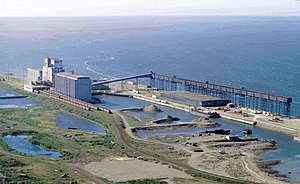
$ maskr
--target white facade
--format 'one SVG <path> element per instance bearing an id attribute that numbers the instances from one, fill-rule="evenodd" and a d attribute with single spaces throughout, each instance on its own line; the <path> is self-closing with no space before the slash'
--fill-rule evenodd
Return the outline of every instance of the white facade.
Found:
<path id="1" fill-rule="evenodd" d="M 27 68 L 27 83 L 30 85 L 34 83 L 39 82 L 42 80 L 42 69 L 40 68 Z"/>
<path id="2" fill-rule="evenodd" d="M 62 60 L 61 59 L 51 58 L 45 58 L 44 64 L 42 70 L 42 76 L 43 74 L 42 80 L 46 82 L 52 82 L 50 83 L 54 84 L 54 78 L 55 74 L 62 72 L 64 72 Z"/>

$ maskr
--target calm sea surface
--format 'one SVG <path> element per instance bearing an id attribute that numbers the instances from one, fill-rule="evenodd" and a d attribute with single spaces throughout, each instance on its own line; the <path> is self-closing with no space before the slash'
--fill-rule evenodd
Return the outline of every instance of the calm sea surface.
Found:
<path id="1" fill-rule="evenodd" d="M 168 75 L 175 75 L 179 77 L 242 88 L 280 95 L 293 97 L 292 115 L 300 118 L 300 81 L 300 17 L 196 17 L 192 18 L 184 17 L 179 18 L 169 17 L 110 17 L 100 18 L 94 17 L 86 18 L 0 18 L 0 72 L 13 72 L 21 74 L 24 67 L 41 66 L 44 57 L 58 57 L 64 59 L 65 68 L 69 71 L 73 70 L 77 73 L 90 76 L 94 79 L 119 77 L 152 71 Z M 269 139 L 274 137 L 278 142 L 278 150 L 261 155 L 263 159 L 282 159 L 284 163 L 274 167 L 282 173 L 292 172 L 289 178 L 300 181 L 299 175 L 300 151 L 299 144 L 292 141 L 292 137 L 277 133 L 260 129 L 254 129 L 256 136 Z M 241 129 L 246 126 L 220 119 L 226 128 Z M 118 104 L 114 100 L 105 99 L 107 104 Z"/>
<path id="2" fill-rule="evenodd" d="M 107 78 L 124 76 L 152 71 L 159 73 L 214 83 L 243 88 L 292 97 L 294 101 L 292 109 L 292 115 L 300 117 L 300 95 L 298 91 L 300 87 L 300 17 L 285 18 L 281 17 L 207 17 L 190 18 L 158 17 L 119 17 L 109 18 L 86 17 L 84 18 L 0 18 L 0 72 L 6 72 L 8 69 L 13 72 L 23 73 L 21 69 L 32 66 L 41 66 L 44 57 L 56 57 L 63 58 L 66 70 L 74 70 L 78 73 L 89 75 L 93 78 Z"/>

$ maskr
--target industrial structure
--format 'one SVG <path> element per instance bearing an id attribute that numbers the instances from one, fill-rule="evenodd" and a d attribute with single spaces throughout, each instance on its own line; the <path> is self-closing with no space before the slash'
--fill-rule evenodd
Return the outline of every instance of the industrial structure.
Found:
<path id="1" fill-rule="evenodd" d="M 168 76 L 157 74 L 153 72 L 139 75 L 135 75 L 111 80 L 91 82 L 90 78 L 86 76 L 82 76 L 64 72 L 62 60 L 53 58 L 45 58 L 43 69 L 35 68 L 31 68 L 27 69 L 28 75 L 28 84 L 24 86 L 25 90 L 33 91 L 43 89 L 51 88 L 64 95 L 87 101 L 91 101 L 91 89 L 96 90 L 101 88 L 107 84 L 121 81 L 121 86 L 125 81 L 134 79 L 136 80 L 134 84 L 138 87 L 138 79 L 143 78 L 150 79 L 150 87 L 167 91 L 186 91 L 219 98 L 212 101 L 207 101 L 195 102 L 195 99 L 189 99 L 189 102 L 196 105 L 207 106 L 219 106 L 231 101 L 233 103 L 238 106 L 272 113 L 273 114 L 280 114 L 290 116 L 290 111 L 292 100 L 292 98 L 257 92 L 249 90 L 230 87 L 202 82 L 185 79 L 174 76 Z M 162 94 L 163 95 L 170 97 L 170 95 Z M 177 98 L 181 98 L 177 94 Z"/>
<path id="2" fill-rule="evenodd" d="M 253 91 L 244 89 L 240 89 L 236 88 L 213 84 L 206 82 L 202 82 L 185 79 L 174 76 L 168 76 L 157 74 L 153 72 L 149 73 L 143 74 L 105 81 L 101 81 L 93 83 L 92 86 L 93 89 L 97 89 L 97 86 L 114 82 L 125 81 L 130 79 L 134 79 L 136 80 L 135 84 L 138 85 L 138 78 L 149 78 L 151 88 L 154 88 L 167 91 L 187 91 L 220 98 L 229 100 L 236 105 L 239 106 L 261 111 L 269 112 L 273 114 L 278 114 L 290 116 L 290 111 L 292 100 L 292 98 L 286 97 L 263 93 Z"/>
<path id="3" fill-rule="evenodd" d="M 24 84 L 24 90 L 28 91 L 33 92 L 37 90 L 45 90 L 49 89 L 54 86 L 55 82 L 54 78 L 57 73 L 64 72 L 62 60 L 61 59 L 51 58 L 45 58 L 44 63 L 44 65 L 40 68 L 27 68 L 27 84 Z"/>
<path id="4" fill-rule="evenodd" d="M 45 58 L 43 68 L 27 68 L 27 84 L 24 85 L 24 89 L 31 92 L 43 90 L 47 90 L 51 89 L 56 91 L 64 95 L 74 98 L 86 101 L 92 101 L 91 92 L 91 81 L 89 77 L 77 75 L 73 73 L 66 73 L 63 67 L 63 62 L 61 59 L 51 58 Z"/>
<path id="5" fill-rule="evenodd" d="M 67 96 L 86 101 L 90 101 L 92 100 L 91 91 L 91 80 L 90 78 L 86 76 L 76 75 L 72 73 L 62 72 L 55 75 L 55 85 L 54 90 Z"/>
<path id="6" fill-rule="evenodd" d="M 210 107 L 225 106 L 232 101 L 229 100 L 211 96 L 204 95 L 197 93 L 188 92 L 182 91 L 173 91 L 171 92 L 163 92 L 160 94 L 161 96 L 162 97 L 171 99 L 187 103 L 188 104 L 198 107 L 200 106 L 205 107 Z"/>
<path id="7" fill-rule="evenodd" d="M 45 58 L 43 67 L 42 68 L 42 80 L 50 84 L 51 85 L 55 86 L 55 81 L 54 79 L 56 74 L 65 71 L 63 68 L 63 64 L 61 59 L 51 58 Z"/>
<path id="8" fill-rule="evenodd" d="M 263 93 L 252 91 L 250 90 L 234 88 L 220 85 L 210 84 L 207 82 L 200 82 L 186 79 L 178 78 L 175 76 L 172 77 L 158 74 L 151 72 L 150 83 L 151 87 L 156 88 L 163 90 L 171 91 L 182 90 L 221 98 L 231 100 L 231 102 L 241 107 L 246 107 L 252 109 L 268 112 L 275 114 L 281 114 L 285 115 L 290 116 L 290 111 L 292 100 L 292 98 Z"/>

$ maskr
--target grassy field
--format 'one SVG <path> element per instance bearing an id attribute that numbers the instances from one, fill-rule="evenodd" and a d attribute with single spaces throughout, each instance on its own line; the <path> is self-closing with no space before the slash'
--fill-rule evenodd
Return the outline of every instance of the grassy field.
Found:
<path id="1" fill-rule="evenodd" d="M 11 154 L 6 154 L 0 155 L 1 173 L 8 177 L 8 180 L 14 182 L 23 181 L 26 183 L 89 183 L 88 179 L 80 175 L 74 171 L 63 166 L 64 164 L 77 163 L 86 164 L 90 162 L 101 161 L 105 158 L 115 156 L 125 156 L 138 158 L 147 161 L 151 161 L 168 165 L 161 160 L 171 160 L 184 166 L 187 165 L 187 153 L 183 151 L 178 151 L 170 152 L 167 145 L 160 144 L 137 140 L 132 138 L 123 131 L 122 132 L 127 143 L 136 149 L 145 151 L 152 154 L 152 156 L 137 153 L 123 145 L 122 142 L 116 134 L 116 129 L 115 124 L 120 124 L 121 120 L 117 115 L 113 115 L 97 111 L 87 111 L 52 99 L 44 95 L 38 95 L 26 92 L 22 90 L 22 79 L 10 77 L 9 83 L 0 81 L 0 90 L 11 90 L 15 93 L 30 96 L 28 97 L 43 103 L 39 106 L 32 106 L 25 109 L 16 108 L 4 109 L 0 109 L 0 126 L 5 128 L 1 131 L 2 136 L 9 134 L 15 135 L 24 134 L 31 135 L 30 141 L 43 147 L 44 149 L 56 151 L 63 154 L 63 158 L 51 159 L 51 162 L 41 157 L 17 153 L 13 150 L 0 139 L 0 146 L 5 150 Z M 53 121 L 55 116 L 59 111 L 65 113 L 88 120 L 97 124 L 107 131 L 107 135 L 101 135 L 80 131 L 75 131 L 59 129 Z M 215 183 L 217 178 L 191 173 L 195 176 L 195 180 L 174 179 L 173 183 Z M 160 180 L 140 180 L 134 181 L 122 182 L 127 184 L 136 183 L 163 184 L 167 182 Z M 131 125 L 141 125 L 133 119 L 128 118 Z M 189 173 L 182 167 L 170 166 Z M 20 170 L 26 170 L 26 177 L 25 179 Z M 66 138 L 65 134 L 72 135 L 72 138 Z M 10 158 L 16 163 L 11 166 Z M 66 172 L 68 177 L 62 177 Z"/>
<path id="2" fill-rule="evenodd" d="M 34 158 L 43 158 L 38 156 L 27 155 L 23 153 L 18 153 L 0 139 L 0 146 L 5 150 L 9 152 L 30 158 L 23 167 L 29 171 L 30 179 L 26 178 L 26 182 L 31 183 L 30 181 L 37 181 L 34 183 L 62 183 L 74 181 L 82 181 L 78 183 L 87 183 L 87 179 L 77 174 L 72 170 L 68 170 L 68 177 L 64 178 L 60 177 L 66 169 L 61 166 L 57 163 L 61 162 L 72 163 L 79 154 L 81 159 L 77 159 L 78 162 L 87 163 L 91 161 L 100 161 L 104 158 L 115 155 L 118 156 L 123 153 L 122 148 L 118 145 L 114 144 L 114 135 L 113 137 L 114 128 L 111 124 L 111 121 L 117 121 L 114 117 L 105 113 L 86 111 L 51 99 L 46 96 L 28 93 L 20 89 L 22 80 L 11 76 L 9 82 L 0 81 L 0 90 L 8 90 L 18 94 L 26 95 L 35 100 L 42 102 L 42 106 L 32 106 L 25 109 L 18 108 L 0 109 L 0 126 L 4 128 L 0 135 L 4 136 L 9 134 L 14 135 L 24 134 L 33 136 L 28 140 L 41 146 L 45 149 L 59 152 L 63 154 L 63 158 L 58 158 L 56 163 L 54 161 L 50 164 L 47 162 L 38 161 Z M 109 133 L 105 135 L 101 135 L 80 131 L 70 131 L 57 128 L 54 122 L 55 116 L 58 112 L 62 112 L 91 121 L 98 124 Z M 9 165 L 2 164 L 3 170 L 7 168 L 15 169 L 14 175 L 8 175 L 10 181 L 16 182 L 19 181 L 17 175 L 18 167 L 13 167 Z M 65 138 L 64 134 L 69 134 L 74 135 L 72 139 Z M 20 159 L 17 155 L 16 159 L 12 154 L 10 158 L 18 160 Z"/>
<path id="3" fill-rule="evenodd" d="M 17 158 L 13 156 L 9 156 L 1 154 L 0 157 L 0 173 L 6 178 L 5 183 L 13 182 L 14 183 L 38 183 L 42 184 L 49 183 L 73 183 L 71 182 L 78 183 L 88 183 L 88 179 L 77 174 L 70 170 L 53 163 L 45 162 L 30 158 Z M 66 173 L 68 177 L 62 177 Z"/>

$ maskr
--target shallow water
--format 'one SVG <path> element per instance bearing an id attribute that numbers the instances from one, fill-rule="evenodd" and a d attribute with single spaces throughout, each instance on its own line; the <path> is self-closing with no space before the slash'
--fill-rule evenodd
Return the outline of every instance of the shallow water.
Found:
<path id="1" fill-rule="evenodd" d="M 255 137 L 266 140 L 269 139 L 273 139 L 277 141 L 277 149 L 275 150 L 268 151 L 260 155 L 262 161 L 269 160 L 282 160 L 282 164 L 277 165 L 272 167 L 279 172 L 285 174 L 293 181 L 300 181 L 300 171 L 299 167 L 300 163 L 300 142 L 293 141 L 293 137 L 280 133 L 236 122 L 230 120 L 226 120 L 221 118 L 214 119 L 214 121 L 223 125 L 217 128 L 230 129 L 232 134 L 244 136 L 243 131 L 244 129 L 249 128 L 253 130 L 251 137 Z M 138 107 L 143 107 L 151 104 L 149 103 L 130 98 L 119 97 L 111 96 L 104 96 L 100 98 L 102 98 L 105 102 L 106 105 L 111 104 L 115 107 L 120 106 L 123 108 Z M 149 136 L 156 135 L 177 135 L 188 134 L 192 135 L 197 133 L 205 129 L 199 128 L 191 128 L 191 129 L 157 130 L 153 131 L 145 130 L 138 131 L 138 135 L 145 139 Z M 172 116 L 177 116 L 183 119 L 188 120 L 192 120 L 200 117 L 181 111 L 180 111 L 166 107 L 159 107 L 163 110 Z M 157 114 L 148 114 L 148 116 L 160 116 Z M 293 173 L 288 174 L 289 170 Z M 140 114 L 140 111 L 135 113 Z"/>
<path id="2" fill-rule="evenodd" d="M 0 99 L 0 108 L 26 108 L 26 106 L 33 105 L 40 105 L 41 103 L 28 98 L 18 98 L 16 99 Z"/>
<path id="3" fill-rule="evenodd" d="M 106 95 L 102 96 L 96 96 L 101 99 L 101 104 L 98 105 L 112 109 L 114 109 L 129 108 L 127 107 L 134 108 L 142 108 L 151 105 L 151 103 L 150 103 L 132 98 L 113 96 Z M 158 113 L 154 113 L 141 112 L 141 111 L 133 113 L 132 114 L 144 116 L 144 117 L 154 119 L 158 119 L 163 118 L 169 115 L 180 118 L 181 123 L 182 122 L 188 122 L 198 118 L 200 117 L 190 114 L 189 114 L 179 110 L 169 108 L 164 106 L 156 105 L 157 107 L 163 111 L 164 112 Z"/>
<path id="4" fill-rule="evenodd" d="M 0 97 L 5 96 L 17 96 L 11 92 L 12 91 L 6 90 L 2 90 L 4 91 L 0 91 Z"/>
<path id="5" fill-rule="evenodd" d="M 100 134 L 106 134 L 106 131 L 104 130 L 98 125 L 89 121 L 83 119 L 70 115 L 63 113 L 58 113 L 56 116 L 57 120 L 53 121 L 57 123 L 57 127 L 68 130 L 68 128 L 76 128 L 79 130 L 95 133 Z"/>
<path id="6" fill-rule="evenodd" d="M 3 108 L 25 108 L 26 106 L 33 105 L 40 105 L 41 103 L 37 101 L 33 100 L 29 98 L 16 98 L 12 99 L 0 99 L 0 109 Z M 14 94 L 10 91 L 0 91 L 0 96 L 17 96 Z"/>
<path id="7" fill-rule="evenodd" d="M 54 158 L 57 158 L 63 155 L 59 153 L 58 152 L 48 151 L 37 145 L 33 144 L 27 140 L 26 139 L 31 137 L 29 136 L 22 135 L 16 136 L 8 135 L 3 137 L 3 141 L 7 144 L 12 148 L 19 152 L 36 155 Z"/>

